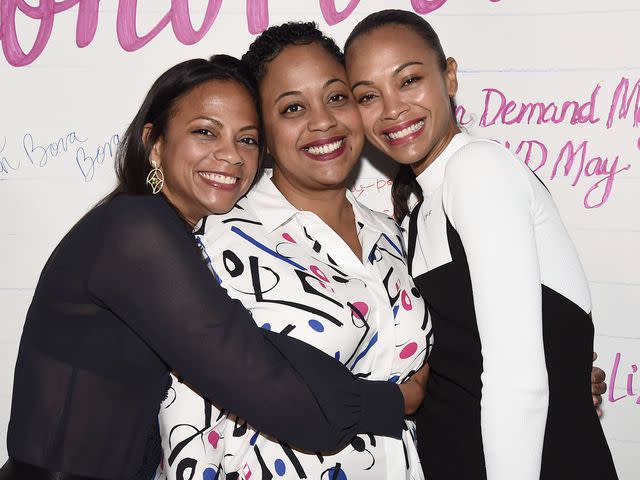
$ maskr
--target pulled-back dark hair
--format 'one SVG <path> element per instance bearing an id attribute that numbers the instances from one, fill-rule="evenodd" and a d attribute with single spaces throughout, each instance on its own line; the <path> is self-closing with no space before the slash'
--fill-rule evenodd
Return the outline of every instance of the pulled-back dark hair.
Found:
<path id="1" fill-rule="evenodd" d="M 166 135 L 169 121 L 176 111 L 180 100 L 198 86 L 213 80 L 226 80 L 236 82 L 246 89 L 253 100 L 259 119 L 259 166 L 265 151 L 263 139 L 258 90 L 254 78 L 243 63 L 236 58 L 226 55 L 215 55 L 208 59 L 194 59 L 185 61 L 170 68 L 157 79 L 148 92 L 140 108 L 120 141 L 115 158 L 115 168 L 118 181 L 118 185 L 107 199 L 121 193 L 140 195 L 151 194 L 151 190 L 146 184 L 146 178 L 151 169 L 149 156 L 153 146 L 158 139 Z M 148 136 L 143 142 L 144 126 L 149 123 L 153 125 Z"/>
<path id="2" fill-rule="evenodd" d="M 447 59 L 438 36 L 431 25 L 422 17 L 412 12 L 394 9 L 389 9 L 370 14 L 358 23 L 347 38 L 344 49 L 344 55 L 348 56 L 349 48 L 356 39 L 381 27 L 391 25 L 406 27 L 418 35 L 436 55 L 438 64 L 443 74 L 447 68 Z M 422 192 L 417 182 L 413 171 L 409 165 L 401 165 L 394 179 L 392 187 L 392 196 L 395 220 L 400 223 L 409 214 L 408 201 L 409 197 L 414 194 L 422 201 Z M 454 119 L 456 109 L 455 100 L 451 98 L 451 112 Z"/>
<path id="3" fill-rule="evenodd" d="M 280 54 L 286 47 L 294 45 L 305 45 L 316 43 L 322 47 L 340 63 L 344 65 L 344 58 L 340 49 L 333 39 L 325 35 L 318 28 L 316 22 L 289 22 L 279 25 L 271 26 L 255 39 L 249 47 L 248 51 L 242 56 L 242 60 L 248 67 L 252 74 L 256 77 L 258 84 L 262 81 L 266 73 L 267 64 Z"/>

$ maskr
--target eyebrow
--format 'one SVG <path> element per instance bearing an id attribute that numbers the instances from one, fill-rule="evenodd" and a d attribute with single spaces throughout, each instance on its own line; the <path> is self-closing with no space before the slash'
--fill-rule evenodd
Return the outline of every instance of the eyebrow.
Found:
<path id="1" fill-rule="evenodd" d="M 220 121 L 211 117 L 205 116 L 199 116 L 195 118 L 198 119 L 203 119 L 208 121 L 214 124 L 217 128 L 222 129 L 224 128 L 224 124 Z M 249 124 L 239 129 L 239 131 L 256 130 L 258 130 L 258 126 L 253 124 Z"/>
<path id="2" fill-rule="evenodd" d="M 351 86 L 351 89 L 352 91 L 356 89 L 357 87 L 362 86 L 368 86 L 373 84 L 373 82 L 371 81 L 362 80 L 355 83 Z"/>
<path id="3" fill-rule="evenodd" d="M 410 61 L 401 65 L 394 70 L 393 74 L 394 76 L 398 74 L 404 69 L 410 66 L 415 65 L 424 65 L 424 63 L 419 61 Z"/>
<path id="4" fill-rule="evenodd" d="M 419 61 L 409 61 L 399 66 L 394 70 L 392 75 L 394 76 L 398 75 L 401 71 L 410 66 L 415 65 L 424 65 L 424 63 Z M 368 80 L 363 80 L 355 83 L 351 86 L 351 91 L 355 90 L 358 86 L 369 86 L 373 84 L 373 82 Z"/>
<path id="5" fill-rule="evenodd" d="M 326 88 L 332 84 L 338 82 L 343 84 L 346 86 L 348 85 L 342 80 L 338 78 L 333 78 L 329 80 L 323 85 L 323 89 Z"/>
<path id="6" fill-rule="evenodd" d="M 206 120 L 212 123 L 218 128 L 223 128 L 223 123 L 218 120 L 211 117 L 206 116 L 202 115 L 195 118 L 194 120 L 201 119 Z"/>
<path id="7" fill-rule="evenodd" d="M 284 97 L 289 96 L 302 95 L 302 92 L 300 91 L 286 91 L 288 92 L 284 92 L 277 97 L 274 102 L 275 103 L 276 103 L 281 99 Z"/>
<path id="8" fill-rule="evenodd" d="M 302 95 L 302 92 L 298 90 L 293 91 L 292 89 L 292 91 L 288 91 L 284 92 L 277 97 L 274 101 L 274 103 L 276 103 L 281 99 L 284 97 L 289 96 Z M 338 82 L 343 84 L 346 86 L 348 85 L 342 80 L 338 78 L 333 78 L 328 80 L 323 84 L 322 88 L 324 89 L 331 85 L 332 84 Z"/>

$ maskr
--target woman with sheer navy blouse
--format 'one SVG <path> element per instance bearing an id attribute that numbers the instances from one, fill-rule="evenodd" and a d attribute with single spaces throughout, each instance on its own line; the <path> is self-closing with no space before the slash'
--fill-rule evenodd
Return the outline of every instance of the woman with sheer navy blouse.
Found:
<path id="1" fill-rule="evenodd" d="M 333 358 L 292 338 L 259 329 L 239 302 L 231 300 L 213 280 L 191 232 L 205 215 L 227 212 L 252 184 L 263 151 L 255 83 L 234 58 L 219 55 L 211 60 L 188 60 L 168 70 L 154 83 L 119 147 L 117 169 L 119 184 L 113 193 L 81 219 L 57 246 L 44 268 L 27 315 L 16 366 L 8 442 L 9 460 L 0 471 L 0 480 L 36 479 L 149 479 L 161 459 L 157 415 L 173 371 L 208 398 L 234 411 L 265 432 L 308 450 L 331 450 L 344 446 L 359 431 L 400 437 L 403 426 L 403 393 L 412 406 L 422 401 L 419 387 L 357 379 Z"/>

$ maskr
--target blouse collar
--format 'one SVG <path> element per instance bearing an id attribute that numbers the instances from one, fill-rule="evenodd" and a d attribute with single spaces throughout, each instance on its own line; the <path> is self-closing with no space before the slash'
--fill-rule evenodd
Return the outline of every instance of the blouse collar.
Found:
<path id="1" fill-rule="evenodd" d="M 270 233 L 291 220 L 294 216 L 311 212 L 299 210 L 288 201 L 272 182 L 269 174 L 265 172 L 256 183 L 247 195 L 250 199 L 252 208 L 256 211 L 265 229 Z M 346 197 L 353 207 L 355 219 L 371 229 L 380 233 L 396 235 L 395 222 L 390 218 L 388 222 L 384 221 L 357 200 L 352 192 L 347 190 Z"/>
<path id="2" fill-rule="evenodd" d="M 290 203 L 272 182 L 269 174 L 266 170 L 252 188 L 246 196 L 250 201 L 265 229 L 270 233 L 282 225 L 286 223 L 300 211 Z"/>

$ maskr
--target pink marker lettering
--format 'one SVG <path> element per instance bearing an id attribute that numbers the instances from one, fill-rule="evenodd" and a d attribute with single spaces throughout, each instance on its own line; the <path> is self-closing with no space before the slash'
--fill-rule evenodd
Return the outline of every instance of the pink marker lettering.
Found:
<path id="1" fill-rule="evenodd" d="M 554 165 L 550 179 L 552 180 L 556 177 L 559 166 L 564 160 L 564 177 L 569 176 L 573 172 L 575 176 L 571 184 L 572 186 L 576 186 L 582 177 L 601 176 L 605 176 L 592 185 L 586 192 L 583 202 L 585 208 L 596 208 L 602 206 L 608 199 L 611 193 L 616 175 L 631 168 L 630 163 L 618 169 L 619 159 L 617 155 L 611 163 L 607 157 L 595 156 L 587 160 L 587 141 L 581 142 L 576 149 L 572 140 L 568 141 L 562 148 Z M 593 200 L 594 192 L 601 192 L 598 200 Z M 574 171 L 574 161 L 576 158 L 580 159 L 576 169 Z M 604 189 L 600 190 L 603 185 Z"/>
<path id="2" fill-rule="evenodd" d="M 90 44 L 94 37 L 97 29 L 99 16 L 99 0 L 84 0 L 79 2 L 79 8 L 76 27 L 76 43 L 78 47 L 83 48 Z"/>
<path id="3" fill-rule="evenodd" d="M 440 8 L 445 4 L 447 0 L 411 0 L 412 7 L 416 13 L 421 14 L 426 14 L 434 11 Z"/>
<path id="4" fill-rule="evenodd" d="M 209 0 L 202 25 L 199 30 L 195 30 L 191 22 L 189 10 L 189 0 L 172 0 L 172 17 L 171 22 L 173 31 L 178 41 L 186 45 L 191 45 L 196 43 L 204 37 L 215 21 L 221 6 L 222 0 Z"/>
<path id="5" fill-rule="evenodd" d="M 254 35 L 262 32 L 268 28 L 269 23 L 268 0 L 247 0 L 247 20 L 249 32 Z"/>
<path id="6" fill-rule="evenodd" d="M 631 107 L 632 102 L 635 96 L 635 103 L 633 113 L 633 127 L 640 125 L 640 79 L 636 82 L 630 94 L 629 93 L 629 79 L 623 77 L 619 83 L 614 93 L 606 125 L 608 129 L 612 127 L 617 112 L 618 119 L 626 119 Z"/>
<path id="7" fill-rule="evenodd" d="M 630 169 L 632 165 L 628 164 L 621 168 L 617 169 L 619 158 L 617 155 L 608 169 L 608 158 L 593 157 L 587 164 L 585 171 L 585 176 L 598 175 L 606 175 L 591 186 L 586 192 L 583 203 L 585 208 L 596 208 L 602 206 L 608 199 L 613 188 L 613 183 L 616 175 L 621 172 Z M 592 193 L 597 192 L 600 188 L 604 181 L 604 188 L 599 201 L 592 202 L 590 198 L 592 197 Z M 589 168 L 591 164 L 594 164 L 592 168 Z"/>
<path id="8" fill-rule="evenodd" d="M 598 95 L 602 85 L 598 83 L 594 89 L 589 100 L 575 110 L 570 122 L 572 125 L 578 123 L 578 124 L 587 123 L 595 124 L 599 122 L 600 118 L 596 116 L 596 104 Z"/>
<path id="9" fill-rule="evenodd" d="M 90 44 L 93 40 L 97 30 L 99 18 L 99 0 L 40 0 L 37 6 L 31 6 L 24 0 L 1 0 L 0 5 L 0 37 L 3 53 L 9 64 L 16 67 L 30 64 L 42 54 L 51 36 L 55 14 L 79 5 L 76 27 L 76 45 L 81 48 Z M 156 37 L 170 22 L 176 38 L 183 44 L 190 45 L 200 41 L 210 29 L 216 19 L 223 0 L 209 0 L 204 19 L 200 28 L 194 28 L 189 12 L 189 0 L 172 0 L 170 9 L 150 31 L 143 35 L 139 35 L 136 25 L 138 0 L 118 0 L 117 21 L 116 29 L 118 42 L 124 50 L 130 52 L 140 49 Z M 257 34 L 265 30 L 269 24 L 268 0 L 246 0 L 248 29 L 251 34 Z M 326 22 L 331 26 L 347 19 L 359 4 L 361 0 L 352 0 L 340 11 L 336 6 L 336 0 L 319 0 L 321 12 Z M 30 49 L 25 50 L 20 44 L 16 29 L 16 18 L 19 13 L 39 22 L 37 35 Z M 412 9 L 419 14 L 425 14 L 435 11 L 444 5 L 447 0 L 411 0 Z M 463 113 L 460 118 L 461 125 L 466 124 Z M 489 0 L 494 3 L 501 0 Z"/>
<path id="10" fill-rule="evenodd" d="M 500 90 L 493 88 L 482 89 L 485 94 L 484 107 L 479 126 L 485 127 L 493 125 L 498 121 L 504 125 L 525 124 L 559 124 L 568 121 L 571 125 L 587 123 L 595 124 L 599 122 L 600 118 L 596 116 L 596 101 L 601 87 L 599 83 L 592 92 L 589 100 L 583 103 L 573 100 L 568 100 L 558 104 L 554 102 L 547 103 L 541 102 L 527 102 L 517 103 L 507 98 Z"/>
<path id="11" fill-rule="evenodd" d="M 389 179 L 382 178 L 376 180 L 376 187 L 377 191 L 379 191 L 387 187 L 389 187 L 393 184 L 393 180 Z"/>
<path id="12" fill-rule="evenodd" d="M 615 387 L 616 379 L 620 362 L 621 355 L 620 353 L 616 353 L 613 366 L 610 384 L 609 393 L 609 400 L 612 404 L 626 397 L 628 395 L 624 395 L 618 398 L 614 397 L 615 392 Z"/>
<path id="13" fill-rule="evenodd" d="M 497 89 L 491 88 L 481 90 L 485 93 L 485 100 L 484 105 L 483 112 L 480 119 L 479 125 L 482 127 L 487 127 L 495 124 L 497 120 L 500 116 L 500 112 L 504 109 L 507 100 L 503 93 Z M 491 99 L 493 94 L 494 94 L 499 98 L 500 106 L 491 120 L 487 120 L 489 115 Z"/>
<path id="14" fill-rule="evenodd" d="M 152 30 L 142 37 L 138 35 L 136 26 L 137 12 L 137 0 L 120 0 L 117 15 L 117 34 L 120 45 L 126 51 L 134 51 L 142 47 L 158 35 L 170 21 L 176 38 L 182 43 L 188 45 L 196 43 L 204 37 L 211 27 L 217 17 L 222 0 L 209 0 L 202 26 L 197 30 L 193 28 L 190 17 L 188 5 L 188 0 L 172 0 L 170 9 Z"/>
<path id="15" fill-rule="evenodd" d="M 67 0 L 57 3 L 53 0 L 41 0 L 37 7 L 30 6 L 23 0 L 3 0 L 0 4 L 0 37 L 5 58 L 13 66 L 22 66 L 30 64 L 40 55 L 46 46 L 51 35 L 55 14 L 70 8 L 80 0 Z M 16 16 L 18 10 L 30 18 L 40 22 L 37 34 L 31 50 L 25 52 L 19 42 L 16 29 Z"/>
<path id="16" fill-rule="evenodd" d="M 472 123 L 472 119 L 469 115 L 468 117 L 467 111 L 465 107 L 459 104 L 456 108 L 455 113 L 455 117 L 459 125 L 464 126 L 468 125 Z"/>
<path id="17" fill-rule="evenodd" d="M 632 396 L 635 395 L 633 391 L 633 378 L 638 369 L 637 365 L 633 364 L 632 366 L 631 364 L 632 372 L 633 373 L 628 374 L 627 381 L 627 391 L 628 395 Z"/>
<path id="18" fill-rule="evenodd" d="M 137 0 L 120 0 L 117 12 L 117 24 L 116 28 L 118 41 L 124 50 L 130 52 L 137 50 L 145 45 L 159 34 L 166 26 L 170 22 L 172 13 L 171 8 L 162 18 L 156 26 L 152 30 L 142 37 L 138 36 L 136 24 L 137 16 Z"/>
<path id="19" fill-rule="evenodd" d="M 515 151 L 516 155 L 521 155 L 526 146 L 526 151 L 524 154 L 524 163 L 529 166 L 533 172 L 536 172 L 546 164 L 548 153 L 547 147 L 539 141 L 535 140 L 525 140 L 520 143 Z M 537 162 L 533 162 L 534 158 Z"/>
<path id="20" fill-rule="evenodd" d="M 581 172 L 583 171 L 586 155 L 587 141 L 582 141 L 576 150 L 573 141 L 568 141 L 562 148 L 559 154 L 556 162 L 552 170 L 551 179 L 555 178 L 560 163 L 566 156 L 566 161 L 564 169 L 564 176 L 568 176 L 572 169 L 574 160 L 579 153 L 581 154 L 580 159 L 580 164 L 578 172 L 572 184 L 574 186 L 576 185 L 580 177 Z"/>
<path id="21" fill-rule="evenodd" d="M 350 0 L 348 5 L 339 13 L 335 5 L 335 0 L 320 0 L 320 8 L 323 16 L 328 25 L 334 25 L 346 19 L 353 11 L 360 2 L 360 0 Z"/>

